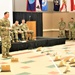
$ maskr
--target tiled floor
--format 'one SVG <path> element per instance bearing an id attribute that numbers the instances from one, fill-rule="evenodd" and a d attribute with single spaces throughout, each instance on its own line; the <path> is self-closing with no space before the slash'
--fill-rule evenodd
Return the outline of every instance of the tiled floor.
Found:
<path id="1" fill-rule="evenodd" d="M 75 75 L 75 71 L 74 73 L 75 67 L 73 67 L 71 66 L 75 64 L 75 63 L 71 65 L 70 66 L 69 62 L 65 62 L 67 63 L 64 65 L 69 64 L 70 68 L 70 72 L 64 73 L 63 72 L 65 71 L 66 67 L 67 66 L 59 67 L 58 66 L 60 62 L 61 61 L 54 61 L 56 55 L 61 56 L 61 60 L 65 58 L 66 57 L 70 57 L 68 56 L 73 57 L 75 56 L 75 41 L 66 41 L 66 43 L 62 45 L 59 45 L 47 47 L 43 47 L 42 46 L 41 51 L 37 51 L 37 47 L 36 49 L 28 50 L 24 50 L 16 52 L 17 51 L 9 53 L 15 58 L 18 58 L 19 61 L 17 62 L 11 62 L 11 58 L 3 59 L 0 54 L 0 71 L 1 71 L 1 66 L 4 65 L 10 65 L 10 68 L 11 72 L 0 72 L 0 74 L 1 75 Z"/>

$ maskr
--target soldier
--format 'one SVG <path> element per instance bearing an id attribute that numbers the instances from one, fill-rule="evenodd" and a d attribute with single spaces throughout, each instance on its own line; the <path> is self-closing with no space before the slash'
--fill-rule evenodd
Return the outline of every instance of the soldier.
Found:
<path id="1" fill-rule="evenodd" d="M 59 23 L 59 36 L 61 37 L 65 37 L 65 30 L 66 24 L 63 20 L 63 18 L 61 18 L 61 21 Z"/>
<path id="2" fill-rule="evenodd" d="M 75 25 L 74 18 L 71 18 L 70 22 L 68 23 L 69 33 L 69 40 L 73 38 L 74 40 L 75 36 Z"/>
<path id="3" fill-rule="evenodd" d="M 28 40 L 28 38 L 31 40 L 33 36 L 33 31 L 30 31 L 27 25 L 28 24 L 26 24 L 24 19 L 22 19 L 22 22 L 20 26 L 22 31 L 24 32 L 26 41 Z"/>
<path id="4" fill-rule="evenodd" d="M 11 36 L 12 36 L 12 38 L 13 42 L 15 38 L 16 42 L 19 42 L 18 38 L 19 40 L 18 35 L 19 34 L 23 35 L 22 36 L 22 40 L 24 40 L 24 35 L 20 28 L 19 22 L 17 21 L 16 20 L 12 27 L 12 32 L 13 32 Z"/>
<path id="5" fill-rule="evenodd" d="M 0 19 L 0 24 L 1 36 L 2 48 L 2 58 L 12 57 L 11 56 L 9 53 L 10 47 L 11 49 L 11 45 L 10 32 L 11 28 L 10 25 L 10 21 L 8 20 L 9 16 L 9 12 L 5 12 L 4 14 L 4 18 L 2 19 Z"/>

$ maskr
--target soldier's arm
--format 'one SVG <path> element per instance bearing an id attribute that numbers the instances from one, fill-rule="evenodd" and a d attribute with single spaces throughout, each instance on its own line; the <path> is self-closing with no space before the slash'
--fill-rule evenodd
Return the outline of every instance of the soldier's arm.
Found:
<path id="1" fill-rule="evenodd" d="M 60 25 L 60 21 L 59 24 L 59 29 L 61 29 Z"/>
<path id="2" fill-rule="evenodd" d="M 18 25 L 18 31 L 21 31 L 20 25 Z"/>
<path id="3" fill-rule="evenodd" d="M 20 23 L 19 27 L 21 31 L 22 29 L 22 25 Z"/>
<path id="4" fill-rule="evenodd" d="M 24 29 L 21 25 L 21 30 L 24 31 Z"/>
<path id="5" fill-rule="evenodd" d="M 66 27 L 66 23 L 64 21 L 64 30 Z"/>
<path id="6" fill-rule="evenodd" d="M 12 31 L 14 31 L 14 23 L 12 26 Z"/>
<path id="7" fill-rule="evenodd" d="M 29 30 L 29 28 L 27 24 L 26 25 L 26 29 Z"/>
<path id="8" fill-rule="evenodd" d="M 70 23 L 68 23 L 68 28 L 70 28 Z"/>
<path id="9" fill-rule="evenodd" d="M 4 21 L 0 20 L 0 30 L 2 31 L 6 30 L 6 27 L 3 26 L 3 22 Z"/>

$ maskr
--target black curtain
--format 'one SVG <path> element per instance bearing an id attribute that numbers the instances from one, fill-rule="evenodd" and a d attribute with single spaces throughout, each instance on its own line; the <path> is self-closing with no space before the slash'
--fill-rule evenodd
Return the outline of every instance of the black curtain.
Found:
<path id="1" fill-rule="evenodd" d="M 21 23 L 21 20 L 24 19 L 27 21 L 36 21 L 36 36 L 42 36 L 43 34 L 43 27 L 42 16 L 42 12 L 13 12 L 13 24 L 16 20 L 20 21 L 18 22 Z"/>

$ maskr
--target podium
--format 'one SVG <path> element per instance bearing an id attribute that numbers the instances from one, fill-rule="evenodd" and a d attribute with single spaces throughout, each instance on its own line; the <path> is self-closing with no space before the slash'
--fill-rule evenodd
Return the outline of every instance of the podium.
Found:
<path id="1" fill-rule="evenodd" d="M 37 37 L 36 36 L 36 21 L 27 21 L 26 23 L 29 28 L 29 30 L 32 30 L 33 32 L 33 38 Z"/>

